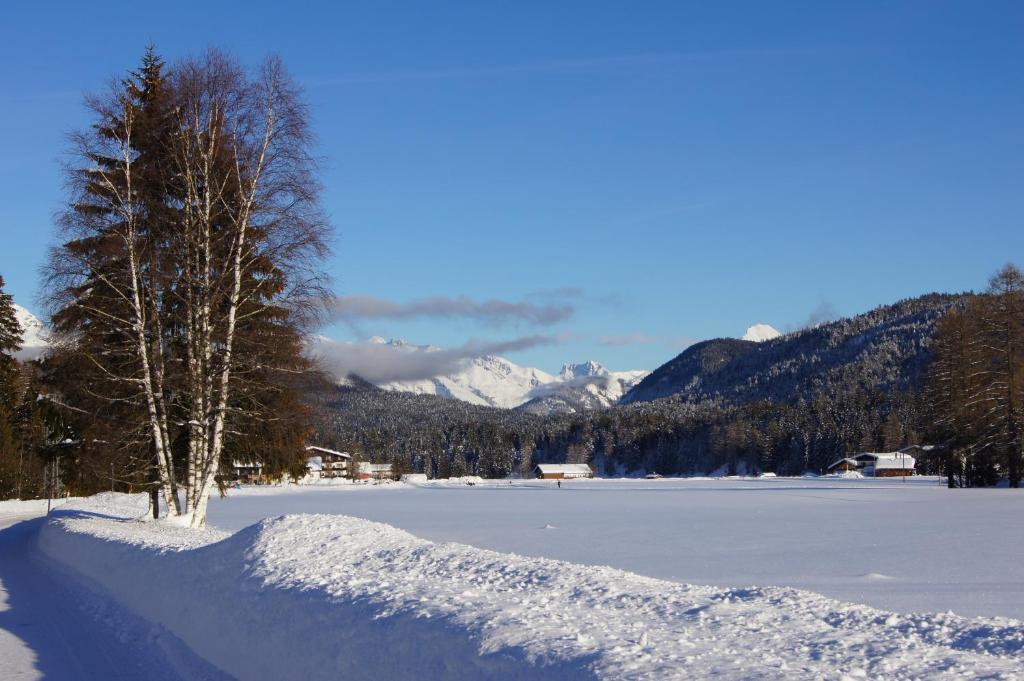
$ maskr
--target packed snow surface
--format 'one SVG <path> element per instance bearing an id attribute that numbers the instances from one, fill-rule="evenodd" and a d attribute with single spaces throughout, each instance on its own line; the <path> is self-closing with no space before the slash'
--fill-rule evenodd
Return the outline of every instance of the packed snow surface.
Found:
<path id="1" fill-rule="evenodd" d="M 93 681 L 144 679 L 155 681 L 230 681 L 228 677 L 193 652 L 172 634 L 139 617 L 112 598 L 80 583 L 81 575 L 40 554 L 36 546 L 47 503 L 43 501 L 0 501 L 0 678 L 4 681 L 34 681 L 38 679 Z"/>
<path id="2" fill-rule="evenodd" d="M 99 509 L 59 514 L 41 531 L 40 544 L 46 555 L 69 564 L 135 611 L 176 635 L 210 663 L 241 679 L 455 679 L 894 678 L 1016 678 L 1024 664 L 1024 621 L 962 617 L 951 613 L 902 615 L 786 587 L 719 588 L 654 579 L 611 568 L 501 553 L 450 542 L 434 542 L 391 526 L 343 515 L 291 515 L 266 519 L 231 536 L 215 531 L 199 532 L 133 520 L 145 500 L 119 513 L 108 496 Z M 400 500 L 409 492 L 396 484 L 389 494 L 351 494 L 334 489 L 305 494 L 309 497 Z M 544 536 L 572 531 L 574 519 L 545 525 Z M 251 497 L 280 502 L 285 497 L 265 494 Z M 474 485 L 470 494 L 497 493 Z"/>
<path id="3" fill-rule="evenodd" d="M 439 482 L 413 487 L 399 484 L 374 486 L 244 488 L 210 504 L 210 523 L 233 531 L 268 517 L 286 513 L 338 513 L 388 523 L 433 541 L 454 541 L 488 549 L 618 568 L 671 581 L 731 587 L 751 584 L 798 587 L 841 599 L 903 612 L 953 611 L 963 615 L 1000 615 L 1024 619 L 1024 542 L 1020 542 L 1024 495 L 1014 490 L 978 489 L 948 490 L 937 478 L 878 479 L 853 477 L 620 480 L 572 480 L 557 488 L 554 481 L 477 482 L 472 486 Z M 892 577 L 883 581 L 867 577 L 876 573 Z M 541 531 L 548 524 L 558 530 Z"/>
<path id="4" fill-rule="evenodd" d="M 748 328 L 742 339 L 747 341 L 762 342 L 779 337 L 781 333 L 771 326 L 763 323 L 758 323 Z"/>

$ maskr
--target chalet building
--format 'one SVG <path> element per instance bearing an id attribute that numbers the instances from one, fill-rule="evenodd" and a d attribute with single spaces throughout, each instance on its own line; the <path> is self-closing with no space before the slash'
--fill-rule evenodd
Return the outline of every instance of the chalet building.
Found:
<path id="1" fill-rule="evenodd" d="M 307 472 L 315 477 L 326 478 L 344 478 L 349 476 L 349 463 L 351 455 L 345 452 L 341 452 L 318 446 L 306 446 L 307 458 Z"/>
<path id="2" fill-rule="evenodd" d="M 394 480 L 392 464 L 388 463 L 377 464 L 366 462 L 359 462 L 357 465 L 357 479 L 362 480 Z"/>
<path id="3" fill-rule="evenodd" d="M 231 481 L 244 484 L 262 484 L 266 481 L 263 474 L 263 464 L 259 462 L 241 461 L 232 461 L 231 474 Z"/>
<path id="4" fill-rule="evenodd" d="M 534 470 L 534 475 L 540 479 L 565 479 L 594 478 L 593 470 L 586 464 L 538 464 Z"/>
<path id="5" fill-rule="evenodd" d="M 856 460 L 852 458 L 843 458 L 829 465 L 827 469 L 827 473 L 835 473 L 853 471 L 859 471 L 862 465 Z"/>
<path id="6" fill-rule="evenodd" d="M 874 461 L 866 463 L 862 471 L 865 476 L 882 477 L 900 477 L 914 475 L 915 463 L 914 457 L 902 452 L 875 454 Z"/>
<path id="7" fill-rule="evenodd" d="M 853 471 L 860 471 L 864 476 L 883 477 L 898 477 L 914 475 L 916 461 L 914 457 L 905 450 L 896 452 L 884 453 L 875 453 L 867 452 L 858 454 L 851 458 L 844 458 L 828 466 L 828 472 Z"/>

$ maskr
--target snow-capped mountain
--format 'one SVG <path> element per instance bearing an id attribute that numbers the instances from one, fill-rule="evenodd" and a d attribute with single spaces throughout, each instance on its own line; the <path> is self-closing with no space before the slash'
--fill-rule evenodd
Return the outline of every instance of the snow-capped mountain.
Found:
<path id="1" fill-rule="evenodd" d="M 511 409 L 529 402 L 533 411 L 565 410 L 564 405 L 576 405 L 573 409 L 605 407 L 615 403 L 633 385 L 647 375 L 647 371 L 610 372 L 594 360 L 577 364 L 566 364 L 557 376 L 536 368 L 522 367 L 502 357 L 490 355 L 469 359 L 459 372 L 423 380 L 385 382 L 378 385 L 385 390 L 437 395 L 462 400 L 473 404 Z M 385 341 L 391 346 L 411 352 L 432 352 L 437 348 L 413 345 L 401 340 Z M 370 342 L 385 343 L 382 338 L 372 338 Z"/>
<path id="2" fill-rule="evenodd" d="M 618 402 L 625 393 L 650 373 L 645 370 L 611 372 L 593 360 L 580 364 L 568 364 L 564 365 L 556 381 L 545 386 L 535 392 L 532 398 L 521 406 L 523 410 L 539 414 L 562 413 L 570 413 L 610 407 Z"/>
<path id="3" fill-rule="evenodd" d="M 758 323 L 748 328 L 742 339 L 746 341 L 762 342 L 779 337 L 781 333 L 771 326 L 763 323 Z"/>
<path id="4" fill-rule="evenodd" d="M 42 355 L 50 347 L 49 334 L 44 324 L 34 315 L 23 307 L 15 303 L 15 315 L 22 329 L 23 336 L 22 341 L 22 347 L 14 356 L 21 361 L 27 361 L 35 359 Z"/>
<path id="5" fill-rule="evenodd" d="M 521 367 L 501 357 L 489 355 L 468 360 L 464 368 L 457 373 L 423 380 L 388 382 L 379 385 L 382 389 L 423 394 L 433 394 L 465 401 L 474 404 L 506 408 L 512 408 L 528 400 L 533 391 L 556 380 L 553 376 L 538 369 Z"/>

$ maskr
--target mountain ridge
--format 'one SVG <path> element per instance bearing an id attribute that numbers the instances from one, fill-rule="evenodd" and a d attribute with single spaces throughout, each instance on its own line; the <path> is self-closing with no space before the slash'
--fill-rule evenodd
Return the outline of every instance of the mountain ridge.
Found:
<path id="1" fill-rule="evenodd" d="M 714 339 L 695 344 L 653 371 L 623 396 L 622 403 L 646 402 L 669 397 L 694 403 L 711 402 L 724 405 L 742 404 L 761 400 L 790 403 L 813 398 L 831 386 L 860 384 L 875 389 L 900 389 L 919 386 L 927 360 L 931 335 L 939 318 L 961 299 L 962 295 L 933 293 L 881 306 L 862 314 L 826 323 L 760 342 L 738 339 Z"/>
<path id="2" fill-rule="evenodd" d="M 576 363 L 566 363 L 556 376 L 537 368 L 523 367 L 498 355 L 484 355 L 466 361 L 462 371 L 426 379 L 384 382 L 377 385 L 384 390 L 419 394 L 438 395 L 478 405 L 508 409 L 525 408 L 534 413 L 544 413 L 602 408 L 613 405 L 648 372 L 641 370 L 614 372 L 593 360 Z M 436 349 L 431 346 L 418 346 L 399 339 L 386 340 L 374 337 L 373 342 L 384 343 L 412 352 L 430 352 Z"/>

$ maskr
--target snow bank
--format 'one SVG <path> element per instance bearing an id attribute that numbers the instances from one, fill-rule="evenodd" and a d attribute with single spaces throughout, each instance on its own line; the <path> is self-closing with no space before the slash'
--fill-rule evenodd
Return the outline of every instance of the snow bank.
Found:
<path id="1" fill-rule="evenodd" d="M 898 615 L 789 588 L 724 589 L 676 584 L 613 569 L 498 553 L 457 544 L 430 542 L 383 524 L 343 516 L 294 515 L 265 520 L 229 536 L 219 531 L 194 532 L 164 525 L 112 519 L 109 498 L 98 511 L 61 511 L 43 529 L 39 544 L 48 555 L 72 567 L 147 618 L 171 631 L 201 656 L 239 679 L 607 679 L 851 677 L 924 678 L 946 675 L 1014 677 L 1024 664 L 1024 622 L 1006 619 L 969 619 L 948 614 Z"/>
<path id="2" fill-rule="evenodd" d="M 0 516 L 10 516 L 27 517 L 43 515 L 47 512 L 48 503 L 53 509 L 69 504 L 79 503 L 83 500 L 79 497 L 63 498 L 64 497 L 50 500 L 44 499 L 19 500 L 15 499 L 5 500 L 0 500 Z"/>
<path id="3" fill-rule="evenodd" d="M 41 499 L 39 500 L 0 500 L 0 515 L 11 516 L 23 516 L 40 515 L 46 512 L 47 506 L 47 499 Z M 56 503 L 62 503 L 64 500 L 60 500 Z"/>

